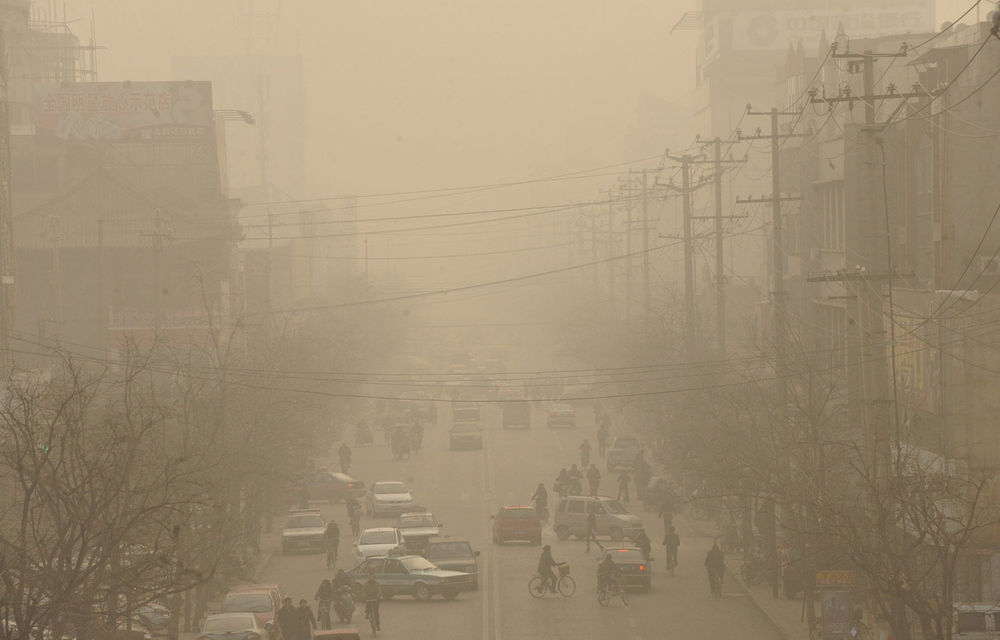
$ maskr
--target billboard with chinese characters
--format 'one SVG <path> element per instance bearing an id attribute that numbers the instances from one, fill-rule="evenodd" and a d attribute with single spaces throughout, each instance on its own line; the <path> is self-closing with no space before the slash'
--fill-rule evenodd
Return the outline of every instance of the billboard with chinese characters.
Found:
<path id="1" fill-rule="evenodd" d="M 87 142 L 110 141 L 160 141 L 210 139 L 214 134 L 211 82 L 180 81 L 176 82 L 146 82 L 42 83 L 36 86 L 36 134 L 51 135 L 60 139 Z"/>
<path id="2" fill-rule="evenodd" d="M 911 33 L 930 32 L 934 30 L 934 2 L 930 0 L 898 0 L 870 3 L 866 6 L 848 6 L 825 3 L 821 6 L 808 6 L 812 3 L 803 3 L 799 7 L 779 10 L 738 11 L 732 14 L 732 49 L 736 51 L 783 50 L 800 42 L 811 52 L 819 45 L 822 34 L 831 42 L 841 27 L 850 39 L 870 38 Z"/>

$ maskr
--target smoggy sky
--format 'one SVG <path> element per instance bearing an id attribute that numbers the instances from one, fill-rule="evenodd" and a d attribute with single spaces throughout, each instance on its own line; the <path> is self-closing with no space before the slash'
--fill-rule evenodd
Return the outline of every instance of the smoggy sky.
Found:
<path id="1" fill-rule="evenodd" d="M 277 54 L 302 54 L 307 78 L 309 131 L 307 182 L 328 185 L 331 191 L 360 193 L 493 182 L 571 171 L 624 161 L 625 128 L 635 117 L 639 96 L 646 94 L 688 106 L 693 79 L 693 32 L 670 34 L 670 28 L 685 10 L 697 7 L 697 0 L 378 0 L 169 0 L 72 0 L 68 18 L 96 18 L 101 80 L 171 79 L 171 56 L 230 55 L 246 51 L 245 31 L 239 24 L 239 8 L 253 5 L 257 12 L 280 10 L 267 51 Z M 971 0 L 939 0 L 937 23 L 960 14 Z M 254 29 L 258 36 L 265 30 L 259 20 Z M 251 110 L 253 105 L 220 105 Z M 82 37 L 87 27 L 75 24 Z"/>

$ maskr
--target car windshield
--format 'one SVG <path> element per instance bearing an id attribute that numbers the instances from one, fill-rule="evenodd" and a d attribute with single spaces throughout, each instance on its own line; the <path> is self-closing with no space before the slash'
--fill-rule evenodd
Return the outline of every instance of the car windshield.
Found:
<path id="1" fill-rule="evenodd" d="M 504 511 L 503 517 L 513 519 L 537 519 L 537 515 L 534 509 L 509 509 Z"/>
<path id="2" fill-rule="evenodd" d="M 438 569 L 434 564 L 424 558 L 415 556 L 413 557 L 402 558 L 402 562 L 407 569 L 411 571 L 422 571 Z"/>
<path id="3" fill-rule="evenodd" d="M 433 516 L 428 514 L 429 515 L 410 516 L 400 519 L 398 526 L 400 528 L 433 527 L 438 526 Z"/>
<path id="4" fill-rule="evenodd" d="M 429 545 L 427 552 L 427 556 L 431 558 L 451 558 L 468 557 L 472 556 L 471 546 L 466 542 L 443 542 Z"/>
<path id="5" fill-rule="evenodd" d="M 235 594 L 227 597 L 223 603 L 221 610 L 224 612 L 239 612 L 268 613 L 272 611 L 272 603 L 270 597 L 266 594 Z"/>
<path id="6" fill-rule="evenodd" d="M 616 500 L 608 500 L 603 503 L 609 513 L 616 514 L 627 514 L 628 512 L 626 508 L 622 504 Z"/>
<path id="7" fill-rule="evenodd" d="M 205 633 L 221 633 L 238 632 L 254 628 L 252 616 L 229 616 L 211 617 L 206 620 L 203 631 Z"/>
<path id="8" fill-rule="evenodd" d="M 637 549 L 616 549 L 608 551 L 611 556 L 613 561 L 617 563 L 630 563 L 643 562 L 642 552 Z"/>
<path id="9" fill-rule="evenodd" d="M 367 531 L 363 532 L 359 541 L 358 545 L 387 544 L 397 544 L 397 539 L 395 531 L 389 530 L 387 531 Z"/>
<path id="10" fill-rule="evenodd" d="M 402 483 L 398 482 L 386 482 L 377 484 L 374 488 L 374 494 L 391 494 L 408 493 L 406 486 Z"/>
<path id="11" fill-rule="evenodd" d="M 290 517 L 286 520 L 285 527 L 286 529 L 297 528 L 310 528 L 323 527 L 324 523 L 320 515 L 303 515 Z"/>

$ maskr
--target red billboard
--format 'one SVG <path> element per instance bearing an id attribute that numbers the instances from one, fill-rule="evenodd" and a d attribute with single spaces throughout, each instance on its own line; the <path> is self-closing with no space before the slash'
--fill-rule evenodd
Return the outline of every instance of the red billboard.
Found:
<path id="1" fill-rule="evenodd" d="M 211 82 L 180 81 L 176 82 L 147 82 L 41 83 L 36 86 L 36 133 L 52 135 L 61 139 L 85 142 L 110 141 L 161 141 L 203 139 L 214 135 Z"/>

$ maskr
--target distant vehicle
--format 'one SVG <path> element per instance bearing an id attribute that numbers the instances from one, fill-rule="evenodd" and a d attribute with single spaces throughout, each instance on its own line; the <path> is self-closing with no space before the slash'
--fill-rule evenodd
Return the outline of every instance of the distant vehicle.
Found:
<path id="1" fill-rule="evenodd" d="M 431 538 L 424 544 L 422 555 L 441 569 L 465 572 L 473 576 L 473 588 L 478 588 L 478 566 L 477 562 L 480 552 L 473 550 L 470 543 L 466 539 L 452 538 Z"/>
<path id="2" fill-rule="evenodd" d="M 262 625 L 275 624 L 276 615 L 280 605 L 280 600 L 274 596 L 273 590 L 263 586 L 255 588 L 239 588 L 231 590 L 224 598 L 220 609 L 220 613 L 251 613 L 256 615 Z"/>
<path id="3" fill-rule="evenodd" d="M 570 496 L 560 500 L 555 512 L 554 529 L 559 540 L 566 540 L 571 534 L 581 538 L 586 535 L 588 512 L 596 515 L 597 535 L 608 536 L 613 540 L 620 541 L 625 538 L 634 539 L 643 528 L 642 519 L 630 513 L 618 500 L 602 496 Z"/>
<path id="4" fill-rule="evenodd" d="M 630 435 L 619 435 L 615 439 L 607 454 L 607 467 L 608 471 L 626 470 L 634 470 L 637 465 L 642 449 L 641 445 L 637 437 Z"/>
<path id="5" fill-rule="evenodd" d="M 414 498 L 404 483 L 395 481 L 381 481 L 373 484 L 366 496 L 366 507 L 368 515 L 372 517 L 380 517 L 388 515 L 396 515 L 412 511 L 414 507 Z"/>
<path id="6" fill-rule="evenodd" d="M 397 521 L 396 527 L 405 543 L 418 547 L 422 547 L 424 542 L 431 537 L 442 534 L 443 525 L 429 512 L 413 512 L 401 515 Z"/>
<path id="7" fill-rule="evenodd" d="M 347 573 L 354 580 L 364 582 L 372 572 L 382 589 L 383 594 L 388 597 L 396 595 L 412 595 L 416 600 L 428 601 L 433 595 L 441 595 L 447 599 L 455 599 L 461 592 L 473 590 L 473 578 L 469 573 L 443 570 L 421 556 L 412 555 L 399 557 L 370 557 Z"/>
<path id="8" fill-rule="evenodd" d="M 483 439 L 482 432 L 478 423 L 472 422 L 460 422 L 454 424 L 449 433 L 449 446 L 451 450 L 464 449 L 481 449 L 483 445 Z"/>
<path id="9" fill-rule="evenodd" d="M 502 412 L 502 427 L 506 429 L 511 427 L 520 426 L 530 430 L 531 414 L 530 402 L 524 402 L 506 402 L 501 406 Z"/>
<path id="10" fill-rule="evenodd" d="M 351 498 L 359 498 L 365 494 L 365 485 L 363 481 L 356 480 L 344 473 L 321 470 L 310 475 L 307 481 L 307 487 L 309 500 L 326 500 L 332 503 L 345 501 Z"/>
<path id="11" fill-rule="evenodd" d="M 325 551 L 325 535 L 326 523 L 318 509 L 296 509 L 290 510 L 283 527 L 281 537 L 281 545 L 282 553 L 289 553 L 294 550 L 303 549 L 311 549 L 319 551 Z"/>
<path id="12" fill-rule="evenodd" d="M 273 622 L 262 623 L 256 614 L 247 612 L 211 614 L 207 617 L 197 640 L 259 640 L 270 638 L 273 632 Z"/>
<path id="13" fill-rule="evenodd" d="M 533 507 L 525 506 L 503 506 L 493 516 L 492 539 L 495 544 L 503 544 L 508 541 L 515 540 L 523 540 L 541 545 L 541 525 L 537 513 Z"/>
<path id="14" fill-rule="evenodd" d="M 476 403 L 464 402 L 453 402 L 452 407 L 453 423 L 468 422 L 479 423 L 481 418 L 480 406 Z"/>
<path id="15" fill-rule="evenodd" d="M 359 563 L 369 557 L 386 555 L 399 546 L 404 540 L 397 529 L 392 527 L 367 528 L 361 533 L 355 548 L 355 558 Z"/>
<path id="16" fill-rule="evenodd" d="M 548 412 L 547 424 L 548 428 L 561 427 L 576 428 L 576 411 L 572 406 L 562 403 L 552 405 Z"/>
<path id="17" fill-rule="evenodd" d="M 617 565 L 622 574 L 626 588 L 636 587 L 648 592 L 651 588 L 651 570 L 648 563 L 643 557 L 641 550 L 633 546 L 607 546 L 599 556 L 599 562 L 604 560 L 605 556 L 610 556 L 612 561 Z"/>
<path id="18" fill-rule="evenodd" d="M 138 607 L 135 612 L 136 617 L 140 623 L 152 632 L 159 634 L 164 633 L 170 621 L 171 615 L 170 610 L 166 607 L 155 602 L 151 602 Z"/>

